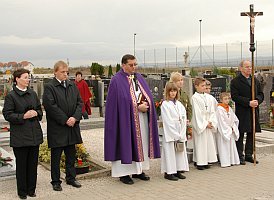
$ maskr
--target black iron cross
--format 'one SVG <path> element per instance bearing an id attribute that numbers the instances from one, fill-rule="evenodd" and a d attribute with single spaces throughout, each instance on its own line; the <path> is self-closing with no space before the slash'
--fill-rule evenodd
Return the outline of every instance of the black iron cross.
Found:
<path id="1" fill-rule="evenodd" d="M 263 12 L 254 12 L 254 5 L 252 4 L 250 4 L 250 12 L 241 12 L 241 16 L 248 16 L 250 19 L 250 51 L 253 52 L 255 51 L 254 40 L 254 35 L 255 21 L 255 17 L 258 16 L 263 15 Z"/>

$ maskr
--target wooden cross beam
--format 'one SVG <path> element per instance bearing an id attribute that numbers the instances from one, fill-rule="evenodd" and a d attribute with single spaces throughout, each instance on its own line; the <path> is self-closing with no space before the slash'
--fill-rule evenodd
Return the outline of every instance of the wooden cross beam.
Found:
<path id="1" fill-rule="evenodd" d="M 241 16 L 248 16 L 250 19 L 250 43 L 254 45 L 250 48 L 250 51 L 255 51 L 254 42 L 254 35 L 255 21 L 255 17 L 258 16 L 262 16 L 263 14 L 263 12 L 254 12 L 254 6 L 252 3 L 250 6 L 250 12 L 241 12 Z"/>
<path id="2" fill-rule="evenodd" d="M 254 53 L 255 49 L 254 38 L 255 18 L 257 16 L 263 15 L 263 12 L 254 12 L 254 6 L 252 3 L 250 6 L 250 12 L 243 12 L 242 11 L 241 16 L 248 16 L 250 19 L 250 47 L 249 49 L 251 53 L 251 57 L 252 71 L 251 75 L 252 79 L 251 89 L 252 93 L 252 100 L 255 100 L 255 84 L 254 71 L 255 73 L 254 66 Z M 255 123 L 256 119 L 255 114 L 255 109 L 256 108 L 252 107 L 252 123 L 253 141 L 253 149 L 254 161 L 254 165 L 256 165 L 256 153 L 255 140 L 255 136 L 256 128 Z"/>

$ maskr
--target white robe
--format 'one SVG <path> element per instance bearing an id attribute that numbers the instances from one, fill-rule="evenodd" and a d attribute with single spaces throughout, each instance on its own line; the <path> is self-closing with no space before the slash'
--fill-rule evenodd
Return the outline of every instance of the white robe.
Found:
<path id="1" fill-rule="evenodd" d="M 161 161 L 161 173 L 174 174 L 178 171 L 189 171 L 189 167 L 186 149 L 186 122 L 187 118 L 186 115 L 186 111 L 182 103 L 178 101 L 176 101 L 175 105 L 173 101 L 163 101 L 161 108 L 161 113 L 163 124 L 163 135 Z M 185 143 L 183 152 L 176 152 L 174 146 L 174 141 L 178 140 Z"/>
<path id="2" fill-rule="evenodd" d="M 213 95 L 209 94 L 209 100 L 212 101 L 212 105 L 214 106 L 216 112 L 217 109 L 218 103 L 218 102 Z M 213 134 L 215 148 L 216 150 L 216 154 L 218 154 L 217 137 L 216 139 L 216 135 L 218 134 Z"/>
<path id="3" fill-rule="evenodd" d="M 229 106 L 229 112 L 226 111 L 222 106 L 218 106 L 217 109 L 216 113 L 218 121 L 217 142 L 219 154 L 219 158 L 221 163 L 221 167 L 225 167 L 233 165 L 237 165 L 241 163 L 240 162 L 235 141 L 237 141 L 239 137 L 239 132 L 238 127 L 239 121 L 237 117 L 231 108 Z"/>
<path id="4" fill-rule="evenodd" d="M 148 155 L 149 139 L 148 115 L 146 111 L 146 113 L 139 112 L 139 117 L 141 133 L 143 149 L 144 157 L 144 161 L 142 162 L 138 162 L 132 161 L 132 163 L 130 164 L 121 164 L 121 160 L 115 161 L 112 162 L 112 177 L 118 177 L 135 174 L 140 174 L 145 170 L 149 170 L 150 165 L 149 164 L 150 159 Z M 135 84 L 133 84 L 133 86 L 135 93 L 136 97 L 138 97 L 140 93 L 140 88 L 137 92 L 135 89 Z"/>
<path id="5" fill-rule="evenodd" d="M 192 116 L 193 138 L 193 161 L 197 163 L 197 165 L 208 165 L 208 163 L 218 162 L 217 161 L 215 142 L 213 134 L 217 133 L 216 132 L 217 126 L 217 120 L 215 110 L 215 106 L 209 94 L 204 93 L 202 94 L 195 92 L 191 99 L 193 109 L 192 110 L 193 114 Z M 213 129 L 208 129 L 207 126 L 209 121 L 212 122 Z"/>

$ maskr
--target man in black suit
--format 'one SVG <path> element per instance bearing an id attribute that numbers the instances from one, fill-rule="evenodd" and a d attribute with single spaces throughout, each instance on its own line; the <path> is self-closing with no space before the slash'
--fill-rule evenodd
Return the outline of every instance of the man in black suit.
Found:
<path id="1" fill-rule="evenodd" d="M 76 177 L 75 166 L 74 168 L 76 153 L 75 144 L 82 143 L 79 124 L 80 120 L 82 117 L 82 102 L 79 91 L 74 82 L 68 81 L 68 65 L 62 61 L 58 61 L 54 67 L 54 73 L 55 77 L 48 83 L 45 85 L 43 97 L 43 104 L 46 112 L 47 124 L 47 133 L 48 145 L 51 150 L 51 174 L 53 190 L 58 191 L 62 191 L 60 176 L 60 160 L 62 152 L 64 151 L 66 158 L 66 183 L 78 188 L 82 185 L 74 178 Z"/>
<path id="2" fill-rule="evenodd" d="M 256 132 L 261 132 L 259 121 L 259 105 L 264 101 L 264 95 L 261 88 L 259 81 L 255 78 L 255 100 L 252 100 L 251 77 L 252 69 L 251 62 L 247 60 L 243 60 L 240 64 L 239 69 L 241 73 L 231 81 L 231 95 L 232 99 L 235 103 L 235 108 L 236 108 L 235 112 L 239 120 L 239 127 L 240 137 L 236 143 L 239 156 L 240 160 L 240 164 L 245 165 L 245 161 L 252 162 L 253 164 L 254 160 L 252 155 L 253 153 L 253 137 L 252 130 L 253 126 L 252 113 L 252 108 L 255 108 L 255 126 Z M 246 133 L 245 155 L 244 157 L 243 150 L 243 143 L 244 133 Z M 255 162 L 258 163 L 258 161 Z"/>

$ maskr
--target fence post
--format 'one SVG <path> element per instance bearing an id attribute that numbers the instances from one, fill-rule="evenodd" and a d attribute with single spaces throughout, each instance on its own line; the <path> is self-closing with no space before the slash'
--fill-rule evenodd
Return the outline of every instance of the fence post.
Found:
<path id="1" fill-rule="evenodd" d="M 165 49 L 165 69 L 166 67 L 166 47 Z"/>
<path id="2" fill-rule="evenodd" d="M 228 58 L 228 44 L 226 42 L 226 51 L 227 63 L 227 68 L 228 66 L 229 61 Z"/>
<path id="3" fill-rule="evenodd" d="M 272 68 L 273 66 L 273 38 L 272 40 Z"/>
<path id="4" fill-rule="evenodd" d="M 145 48 L 144 50 L 144 68 L 146 64 L 145 57 Z"/>
<path id="5" fill-rule="evenodd" d="M 240 49 L 241 53 L 241 62 L 243 58 L 242 57 L 242 41 L 241 44 L 241 51 Z"/>
<path id="6" fill-rule="evenodd" d="M 214 48 L 214 43 L 213 45 L 213 68 L 215 65 L 215 61 Z"/>
<path id="7" fill-rule="evenodd" d="M 177 46 L 176 48 L 176 68 L 177 66 Z"/>

